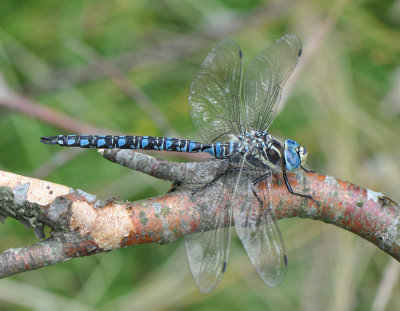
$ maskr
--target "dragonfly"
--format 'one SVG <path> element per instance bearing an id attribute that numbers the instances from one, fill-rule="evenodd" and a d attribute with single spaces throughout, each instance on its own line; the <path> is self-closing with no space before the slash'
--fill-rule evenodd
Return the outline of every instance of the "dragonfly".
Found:
<path id="1" fill-rule="evenodd" d="M 286 273 L 288 264 L 282 235 L 277 223 L 272 200 L 272 174 L 278 173 L 282 175 L 287 189 L 290 194 L 313 200 L 311 195 L 294 192 L 287 177 L 287 172 L 304 170 L 308 152 L 306 148 L 293 140 L 287 139 L 282 142 L 267 132 L 276 115 L 283 87 L 297 64 L 302 52 L 301 43 L 296 35 L 286 34 L 275 41 L 253 59 L 243 77 L 243 53 L 235 41 L 224 40 L 217 44 L 209 53 L 203 62 L 197 75 L 192 82 L 189 95 L 190 116 L 195 129 L 204 142 L 167 137 L 112 135 L 61 135 L 41 138 L 41 143 L 66 147 L 159 150 L 181 152 L 205 152 L 225 163 L 225 169 L 213 181 L 193 193 L 203 202 L 198 232 L 193 233 L 188 229 L 184 229 L 186 251 L 192 275 L 200 292 L 207 293 L 214 289 L 225 273 L 228 259 L 231 237 L 231 227 L 234 223 L 238 235 L 252 264 L 263 281 L 270 286 L 278 286 L 282 281 Z"/>

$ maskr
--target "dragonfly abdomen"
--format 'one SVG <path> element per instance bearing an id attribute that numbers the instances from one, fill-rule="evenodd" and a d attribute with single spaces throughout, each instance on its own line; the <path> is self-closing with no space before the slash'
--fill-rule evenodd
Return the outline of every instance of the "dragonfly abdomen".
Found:
<path id="1" fill-rule="evenodd" d="M 60 136 L 44 137 L 41 138 L 41 142 L 47 144 L 56 144 L 61 146 L 70 147 L 90 148 L 109 149 L 115 148 L 124 149 L 158 150 L 182 152 L 189 152 L 193 153 L 198 152 L 206 152 L 218 158 L 225 158 L 235 150 L 235 143 L 231 142 L 223 143 L 218 142 L 210 144 L 203 144 L 199 142 L 188 140 L 166 137 L 141 136 L 97 135 L 58 135 Z"/>

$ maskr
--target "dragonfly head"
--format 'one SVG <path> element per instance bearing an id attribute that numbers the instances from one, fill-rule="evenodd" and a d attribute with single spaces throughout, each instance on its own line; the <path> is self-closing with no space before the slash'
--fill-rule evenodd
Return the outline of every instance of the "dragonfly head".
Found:
<path id="1" fill-rule="evenodd" d="M 301 146 L 296 142 L 290 139 L 286 139 L 284 143 L 284 152 L 286 168 L 289 171 L 295 171 L 305 164 L 307 159 L 307 155 L 308 153 L 306 147 L 302 146 Z"/>

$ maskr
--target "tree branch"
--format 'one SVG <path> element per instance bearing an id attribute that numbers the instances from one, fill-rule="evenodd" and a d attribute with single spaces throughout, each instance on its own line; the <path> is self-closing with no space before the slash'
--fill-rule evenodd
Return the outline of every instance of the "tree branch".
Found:
<path id="1" fill-rule="evenodd" d="M 224 162 L 219 160 L 191 163 L 173 163 L 129 150 L 115 150 L 103 150 L 103 156 L 109 160 L 159 178 L 176 181 L 175 187 L 167 195 L 134 202 L 118 202 L 113 199 L 105 201 L 79 190 L 45 181 L 0 171 L 0 219 L 4 221 L 8 217 L 13 217 L 29 227 L 33 227 L 36 235 L 43 240 L 30 246 L 7 250 L 0 254 L 0 277 L 3 277 L 57 263 L 76 257 L 86 256 L 130 245 L 145 243 L 169 243 L 183 236 L 183 232 L 197 232 L 199 228 L 199 219 L 204 216 L 201 200 L 193 196 L 193 190 L 201 184 L 208 183 L 224 169 Z M 311 194 L 318 204 L 310 200 L 289 194 L 280 174 L 273 175 L 273 187 L 272 198 L 277 218 L 301 217 L 321 220 L 352 232 L 371 242 L 399 261 L 400 259 L 399 219 L 400 215 L 399 205 L 384 195 L 332 177 L 310 173 L 287 174 L 293 190 Z M 45 225 L 52 228 L 50 237 L 44 238 L 43 229 Z M 212 193 L 212 186 L 210 192 L 201 199 L 206 203 Z"/>

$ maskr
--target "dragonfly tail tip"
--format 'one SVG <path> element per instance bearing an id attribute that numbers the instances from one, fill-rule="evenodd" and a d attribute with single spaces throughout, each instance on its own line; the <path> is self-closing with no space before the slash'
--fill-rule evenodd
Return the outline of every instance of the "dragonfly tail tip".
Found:
<path id="1" fill-rule="evenodd" d="M 52 136 L 50 137 L 42 137 L 40 138 L 40 142 L 46 144 L 50 145 L 54 145 L 58 143 L 57 141 L 58 137 L 59 136 Z"/>

